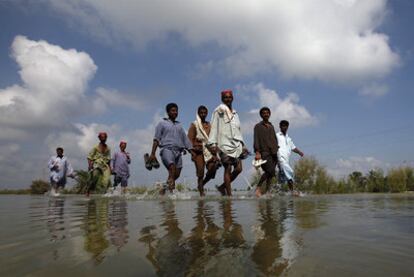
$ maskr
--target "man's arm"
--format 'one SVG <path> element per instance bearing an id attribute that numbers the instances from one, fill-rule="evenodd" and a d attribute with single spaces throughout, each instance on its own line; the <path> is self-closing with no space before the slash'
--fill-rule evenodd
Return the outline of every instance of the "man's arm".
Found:
<path id="1" fill-rule="evenodd" d="M 95 146 L 89 153 L 87 158 L 88 164 L 88 170 L 94 169 L 93 168 L 94 159 L 95 153 Z"/>
<path id="2" fill-rule="evenodd" d="M 51 170 L 54 170 L 56 167 L 55 161 L 53 157 L 52 156 L 49 160 L 48 164 L 48 168 Z"/>
<path id="3" fill-rule="evenodd" d="M 212 154 L 216 156 L 217 152 L 218 134 L 219 124 L 218 120 L 219 120 L 217 112 L 213 112 L 211 122 L 211 127 L 208 141 L 208 145 Z"/>
<path id="4" fill-rule="evenodd" d="M 151 160 L 155 160 L 155 157 L 156 151 L 159 145 L 159 143 L 157 139 L 154 139 L 153 142 L 151 154 L 149 158 Z"/>
<path id="5" fill-rule="evenodd" d="M 75 176 L 73 168 L 71 164 L 67 159 L 66 161 L 66 172 L 68 177 L 74 178 Z"/>
<path id="6" fill-rule="evenodd" d="M 157 158 L 155 157 L 156 151 L 160 143 L 160 141 L 163 135 L 163 129 L 161 123 L 162 122 L 158 123 L 155 129 L 155 133 L 154 137 L 153 142 L 151 153 L 149 159 L 150 160 L 154 160 Z"/>
<path id="7" fill-rule="evenodd" d="M 260 160 L 261 158 L 261 153 L 259 151 L 260 147 L 259 146 L 259 133 L 258 128 L 256 125 L 254 128 L 254 138 L 253 147 L 256 155 L 255 158 L 256 160 Z"/>
<path id="8" fill-rule="evenodd" d="M 304 156 L 304 154 L 301 150 L 296 147 L 296 149 L 295 147 L 292 151 L 298 154 L 302 157 Z"/>

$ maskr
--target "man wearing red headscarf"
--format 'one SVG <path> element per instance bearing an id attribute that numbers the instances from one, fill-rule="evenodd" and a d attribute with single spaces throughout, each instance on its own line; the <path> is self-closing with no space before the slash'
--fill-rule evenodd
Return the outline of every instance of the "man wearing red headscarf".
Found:
<path id="1" fill-rule="evenodd" d="M 222 103 L 214 111 L 212 115 L 211 126 L 211 130 L 209 136 L 208 144 L 211 148 L 214 156 L 217 152 L 218 153 L 224 168 L 224 183 L 217 188 L 222 195 L 232 196 L 231 184 L 242 171 L 242 164 L 241 160 L 247 157 L 248 152 L 244 145 L 244 141 L 241 133 L 239 116 L 236 111 L 232 106 L 233 98 L 233 92 L 230 90 L 225 90 L 221 92 L 221 97 Z"/>

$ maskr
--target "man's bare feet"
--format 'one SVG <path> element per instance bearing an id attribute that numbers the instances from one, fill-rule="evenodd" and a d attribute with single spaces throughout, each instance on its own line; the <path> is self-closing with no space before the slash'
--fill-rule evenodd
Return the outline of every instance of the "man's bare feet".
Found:
<path id="1" fill-rule="evenodd" d="M 204 189 L 202 185 L 198 185 L 198 189 L 200 194 L 200 197 L 204 197 L 205 196 Z"/>
<path id="2" fill-rule="evenodd" d="M 257 197 L 261 197 L 262 195 L 262 193 L 260 187 L 257 187 L 255 191 L 256 198 Z"/>
<path id="3" fill-rule="evenodd" d="M 226 195 L 225 188 L 224 184 L 223 184 L 219 186 L 216 186 L 216 189 L 220 192 L 222 196 L 225 196 Z"/>

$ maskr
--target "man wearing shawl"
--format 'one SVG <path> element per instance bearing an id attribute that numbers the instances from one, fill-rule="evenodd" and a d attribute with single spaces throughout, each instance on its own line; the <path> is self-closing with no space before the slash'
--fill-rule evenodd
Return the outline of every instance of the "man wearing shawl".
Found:
<path id="1" fill-rule="evenodd" d="M 281 120 L 279 124 L 280 130 L 276 135 L 279 147 L 277 155 L 278 156 L 279 174 L 279 178 L 281 182 L 287 182 L 290 190 L 292 193 L 297 194 L 293 191 L 294 179 L 294 172 L 289 163 L 291 152 L 294 152 L 303 157 L 304 153 L 296 147 L 287 132 L 289 126 L 289 122 L 285 120 Z"/>
<path id="2" fill-rule="evenodd" d="M 50 175 L 51 193 L 52 196 L 57 196 L 59 195 L 58 191 L 60 188 L 64 188 L 67 180 L 66 177 L 74 177 L 74 172 L 72 167 L 67 158 L 63 155 L 64 151 L 62 147 L 58 147 L 56 150 L 56 156 L 51 157 L 48 163 L 48 167 L 50 171 Z"/>
<path id="3" fill-rule="evenodd" d="M 209 135 L 211 127 L 210 123 L 206 119 L 208 113 L 208 109 L 204 106 L 199 106 L 197 112 L 196 119 L 191 125 L 188 131 L 188 137 L 193 146 L 192 156 L 192 160 L 195 164 L 198 181 L 198 189 L 200 193 L 200 196 L 204 196 L 204 186 L 207 182 L 215 177 L 217 166 L 216 167 L 218 161 L 217 157 L 211 153 L 210 149 L 207 146 Z M 205 166 L 207 170 L 206 176 L 204 177 Z"/>
<path id="4" fill-rule="evenodd" d="M 208 144 L 211 148 L 213 155 L 219 153 L 221 161 L 224 167 L 224 183 L 217 188 L 222 195 L 232 196 L 231 184 L 242 171 L 242 166 L 241 157 L 245 156 L 248 152 L 244 145 L 244 141 L 241 133 L 239 117 L 236 111 L 232 108 L 233 96 L 233 92 L 230 90 L 224 90 L 221 94 L 222 103 L 215 109 L 212 115 L 211 128 L 209 136 Z"/>
<path id="5" fill-rule="evenodd" d="M 88 156 L 88 169 L 91 173 L 92 177 L 91 183 L 88 188 L 87 193 L 88 197 L 91 190 L 95 190 L 98 192 L 105 192 L 109 188 L 111 183 L 110 179 L 111 173 L 110 166 L 111 156 L 111 152 L 110 148 L 106 143 L 107 137 L 107 133 L 101 131 L 98 136 L 100 143 L 93 147 Z"/>

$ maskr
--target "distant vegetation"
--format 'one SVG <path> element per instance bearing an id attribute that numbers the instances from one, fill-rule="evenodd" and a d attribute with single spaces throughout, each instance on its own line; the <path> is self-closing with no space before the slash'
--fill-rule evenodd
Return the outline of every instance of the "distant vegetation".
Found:
<path id="1" fill-rule="evenodd" d="M 42 194 L 46 193 L 49 189 L 49 185 L 50 186 L 48 182 L 40 179 L 36 180 L 33 180 L 31 185 L 30 188 L 30 194 Z"/>
<path id="2" fill-rule="evenodd" d="M 309 192 L 317 194 L 357 193 L 368 192 L 389 192 L 393 193 L 409 191 L 414 191 L 414 169 L 410 167 L 400 167 L 389 170 L 387 176 L 382 169 L 374 169 L 365 174 L 358 171 L 354 171 L 345 178 L 337 180 L 328 174 L 327 170 L 314 158 L 310 157 L 306 157 L 298 161 L 295 165 L 295 174 L 296 186 L 300 191 Z M 257 184 L 258 177 L 254 176 L 251 181 Z"/>
<path id="3" fill-rule="evenodd" d="M 325 167 L 320 164 L 314 157 L 307 157 L 299 160 L 295 165 L 296 185 L 300 191 L 318 194 L 359 193 L 368 192 L 372 193 L 381 192 L 388 192 L 395 193 L 409 191 L 414 191 L 414 169 L 411 167 L 401 167 L 390 169 L 386 176 L 382 169 L 374 169 L 370 171 L 365 175 L 361 172 L 357 171 L 352 172 L 345 178 L 337 180 L 329 175 Z M 49 190 L 49 182 L 40 180 L 33 180 L 29 189 L 16 189 L 18 190 L 6 189 L 0 190 L 0 194 L 43 194 Z M 91 181 L 88 171 L 80 170 L 76 172 L 76 183 L 72 188 L 63 190 L 64 194 L 82 194 L 86 192 L 87 187 Z M 130 186 L 129 191 L 133 194 L 142 194 L 154 189 L 154 187 L 148 188 L 146 186 L 134 187 Z M 181 192 L 187 190 L 196 190 L 193 188 L 189 188 L 182 184 L 177 184 L 176 189 Z M 256 185 L 260 177 L 258 174 L 254 174 L 251 179 L 251 186 Z M 282 189 L 287 189 L 285 185 Z M 273 183 L 277 183 L 275 179 Z"/>

